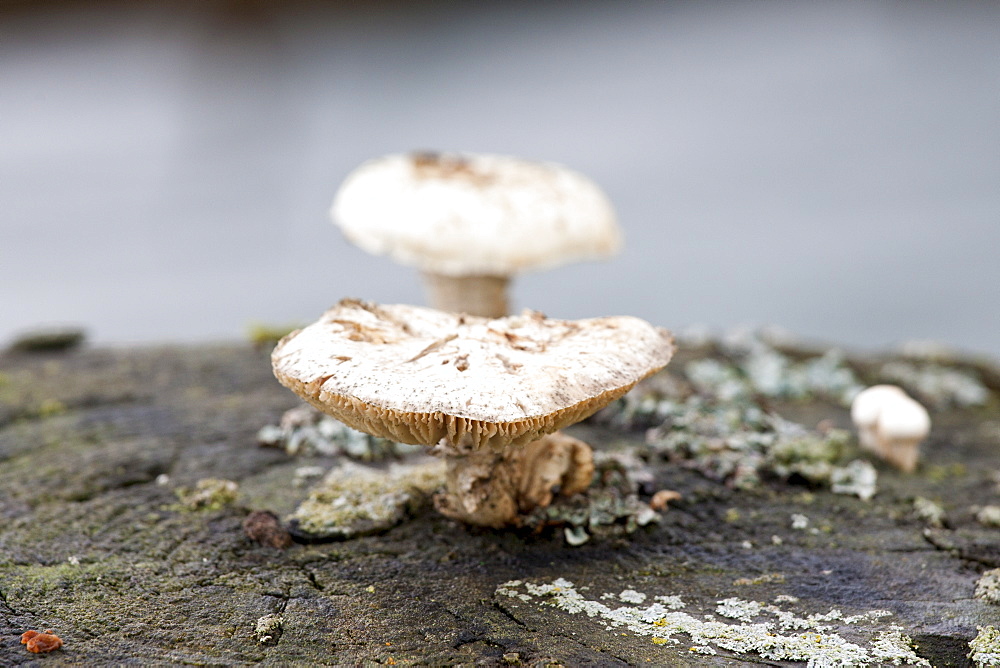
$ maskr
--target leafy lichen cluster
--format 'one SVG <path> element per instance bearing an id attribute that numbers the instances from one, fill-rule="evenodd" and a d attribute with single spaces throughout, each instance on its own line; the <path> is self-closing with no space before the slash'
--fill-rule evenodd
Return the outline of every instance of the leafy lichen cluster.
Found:
<path id="1" fill-rule="evenodd" d="M 900 361 L 893 361 L 882 365 L 879 376 L 886 381 L 901 385 L 920 400 L 938 409 L 975 407 L 985 405 L 989 398 L 989 392 L 975 372 L 934 363 L 919 364 Z"/>
<path id="2" fill-rule="evenodd" d="M 496 595 L 525 603 L 548 605 L 570 614 L 582 614 L 601 621 L 608 630 L 625 630 L 637 636 L 649 637 L 654 645 L 680 646 L 680 636 L 686 636 L 690 652 L 710 655 L 722 650 L 773 661 L 804 661 L 809 667 L 893 665 L 930 666 L 928 662 L 915 653 L 910 640 L 897 625 L 879 625 L 879 620 L 892 614 L 883 610 L 874 610 L 848 616 L 835 608 L 826 613 L 801 616 L 775 603 L 771 604 L 731 597 L 715 602 L 714 613 L 698 617 L 682 611 L 686 604 L 675 596 L 655 596 L 652 603 L 645 605 L 648 595 L 628 589 L 616 596 L 608 592 L 595 600 L 586 598 L 572 582 L 560 578 L 549 584 L 538 585 L 518 580 L 508 582 L 497 588 Z M 864 622 L 871 639 L 866 646 L 846 640 L 837 629 Z M 613 600 L 627 604 L 614 607 L 604 602 Z"/>
<path id="3" fill-rule="evenodd" d="M 770 400 L 795 401 L 819 397 L 846 407 L 863 386 L 838 350 L 797 361 L 773 348 L 762 335 L 750 334 L 715 344 L 724 354 L 696 359 L 632 392 L 599 417 L 621 428 L 646 428 L 649 456 L 662 457 L 738 488 L 754 488 L 766 477 L 800 481 L 867 499 L 876 493 L 877 470 L 864 459 L 851 460 L 850 435 L 847 431 L 827 427 L 811 429 L 776 414 Z"/>
<path id="4" fill-rule="evenodd" d="M 420 446 L 403 444 L 357 431 L 307 405 L 303 404 L 286 412 L 278 425 L 268 425 L 260 429 L 257 436 L 258 442 L 263 445 L 283 448 L 290 456 L 303 455 L 341 456 L 367 462 L 398 458 L 420 451 Z"/>
<path id="5" fill-rule="evenodd" d="M 647 443 L 652 453 L 698 471 L 713 479 L 722 480 L 738 488 L 756 487 L 764 476 L 803 480 L 809 483 L 832 488 L 837 493 L 853 494 L 867 500 L 875 494 L 876 473 L 872 466 L 862 460 L 847 461 L 849 434 L 843 430 L 829 429 L 822 432 L 810 429 L 763 410 L 755 404 L 739 400 L 720 402 L 693 395 L 682 401 L 663 398 L 657 403 L 656 412 L 663 422 L 647 432 Z"/>
<path id="6" fill-rule="evenodd" d="M 436 459 L 415 464 L 400 464 L 391 466 L 388 470 L 380 470 L 347 462 L 331 470 L 322 481 L 312 489 L 307 499 L 301 503 L 290 519 L 296 531 L 314 538 L 349 538 L 383 531 L 401 522 L 432 493 L 444 484 L 444 462 Z"/>
<path id="7" fill-rule="evenodd" d="M 261 644 L 269 644 L 276 643 L 282 633 L 284 622 L 282 615 L 278 614 L 269 614 L 261 617 L 257 620 L 254 631 L 254 635 Z"/>
<path id="8" fill-rule="evenodd" d="M 187 510 L 207 510 L 211 511 L 218 510 L 235 502 L 238 492 L 238 483 L 230 480 L 213 478 L 205 478 L 197 481 L 194 488 L 180 487 L 174 490 L 183 508 Z"/>
<path id="9" fill-rule="evenodd" d="M 683 372 L 699 391 L 726 400 L 742 396 L 758 395 L 772 399 L 799 400 L 814 398 L 825 398 L 846 406 L 863 387 L 853 371 L 846 363 L 842 352 L 833 348 L 822 354 L 797 361 L 779 351 L 764 332 L 743 331 L 724 336 L 718 345 L 726 355 L 726 360 L 708 358 L 689 362 Z"/>
<path id="10" fill-rule="evenodd" d="M 974 597 L 995 605 L 1000 605 L 1000 569 L 992 569 L 984 572 L 976 584 Z"/>
<path id="11" fill-rule="evenodd" d="M 1000 666 L 1000 629 L 992 625 L 977 628 L 979 634 L 969 643 L 970 651 L 969 657 L 977 667 L 982 668 L 989 666 Z"/>
<path id="12" fill-rule="evenodd" d="M 628 451 L 613 452 L 596 452 L 594 480 L 585 494 L 578 494 L 571 497 L 557 497 L 551 505 L 531 511 L 523 520 L 524 526 L 537 530 L 550 526 L 562 527 L 566 543 L 571 546 L 577 546 L 586 542 L 593 536 L 605 538 L 613 536 L 631 534 L 641 527 L 660 520 L 660 514 L 639 498 L 639 482 L 636 478 L 635 472 L 639 464 Z"/>

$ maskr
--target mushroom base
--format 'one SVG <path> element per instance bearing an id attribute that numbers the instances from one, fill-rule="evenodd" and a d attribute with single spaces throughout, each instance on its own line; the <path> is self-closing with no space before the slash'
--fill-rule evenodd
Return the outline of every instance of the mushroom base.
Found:
<path id="1" fill-rule="evenodd" d="M 474 275 L 466 276 L 451 276 L 426 272 L 423 276 L 430 303 L 434 308 L 454 313 L 464 313 L 469 315 L 493 318 L 505 317 L 508 313 L 507 292 L 509 278 L 501 276 Z"/>
<path id="2" fill-rule="evenodd" d="M 919 457 L 919 448 L 922 438 L 905 439 L 901 438 L 893 439 L 877 437 L 874 448 L 878 456 L 896 468 L 906 473 L 911 473 L 916 470 Z"/>
<path id="3" fill-rule="evenodd" d="M 557 432 L 520 447 L 510 447 L 500 453 L 482 449 L 467 455 L 447 457 L 446 490 L 435 497 L 435 506 L 445 516 L 468 524 L 496 528 L 519 525 L 521 515 L 535 508 L 548 506 L 556 495 L 568 496 L 585 491 L 591 482 L 594 470 L 593 455 L 589 444 Z"/>

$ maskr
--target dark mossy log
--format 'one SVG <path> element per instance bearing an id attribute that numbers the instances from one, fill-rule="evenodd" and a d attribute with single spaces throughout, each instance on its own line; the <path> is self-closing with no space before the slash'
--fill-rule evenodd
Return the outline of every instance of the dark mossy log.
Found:
<path id="1" fill-rule="evenodd" d="M 561 530 L 531 534 L 467 529 L 435 512 L 430 502 L 416 508 L 408 520 L 379 535 L 278 549 L 248 540 L 241 525 L 252 510 L 270 510 L 285 518 L 309 492 L 294 482 L 300 466 L 332 466 L 332 457 L 295 458 L 257 444 L 256 432 L 299 401 L 273 379 L 267 354 L 247 345 L 50 351 L 45 353 L 9 352 L 0 358 L 0 665 L 17 665 L 37 659 L 18 642 L 23 631 L 51 629 L 65 642 L 49 659 L 78 666 L 120 663 L 321 665 L 373 662 L 402 664 L 729 665 L 761 662 L 761 656 L 716 646 L 717 655 L 697 654 L 690 636 L 675 632 L 668 641 L 547 604 L 543 595 L 508 596 L 497 590 L 512 580 L 543 587 L 563 578 L 586 598 L 612 608 L 677 595 L 692 615 L 735 625 L 739 620 L 718 613 L 718 602 L 729 598 L 780 606 L 801 618 L 838 609 L 845 617 L 883 609 L 893 616 L 830 625 L 846 640 L 868 648 L 876 631 L 897 624 L 932 665 L 962 665 L 978 626 L 1000 623 L 1000 608 L 973 596 L 983 571 L 1000 567 L 1000 530 L 977 518 L 983 507 L 1000 504 L 996 475 L 1000 454 L 1000 417 L 994 407 L 933 412 L 934 428 L 918 472 L 907 476 L 879 464 L 879 492 L 871 502 L 777 479 L 740 491 L 681 466 L 655 462 L 653 489 L 677 490 L 681 496 L 659 521 L 621 538 L 592 540 L 577 548 L 567 547 Z M 175 492 L 210 477 L 238 482 L 236 502 L 191 508 Z M 599 450 L 642 441 L 644 434 L 593 423 L 570 430 Z M 814 402 L 787 407 L 788 415 L 812 424 L 823 418 L 848 426 L 844 407 Z M 935 521 L 914 508 L 914 499 L 933 500 L 945 513 Z"/>

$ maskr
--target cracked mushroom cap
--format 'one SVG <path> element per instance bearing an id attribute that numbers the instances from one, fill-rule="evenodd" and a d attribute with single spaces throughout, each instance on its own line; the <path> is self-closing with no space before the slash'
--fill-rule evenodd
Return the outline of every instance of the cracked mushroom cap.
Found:
<path id="1" fill-rule="evenodd" d="M 524 444 L 588 417 L 667 364 L 675 349 L 670 333 L 633 317 L 610 317 L 576 321 L 553 320 L 532 312 L 493 320 L 404 305 L 381 306 L 346 298 L 322 316 L 319 321 L 282 339 L 272 354 L 274 373 L 281 382 L 313 405 L 354 428 L 405 443 L 441 446 L 459 451 Z"/>
<path id="2" fill-rule="evenodd" d="M 330 214 L 348 239 L 371 254 L 387 254 L 395 260 L 430 273 L 454 276 L 475 275 L 508 276 L 529 269 L 543 269 L 574 261 L 606 257 L 616 253 L 622 242 L 612 206 L 598 186 L 582 175 L 559 165 L 531 162 L 507 156 L 417 153 L 392 155 L 366 162 L 348 176 L 336 195 Z"/>

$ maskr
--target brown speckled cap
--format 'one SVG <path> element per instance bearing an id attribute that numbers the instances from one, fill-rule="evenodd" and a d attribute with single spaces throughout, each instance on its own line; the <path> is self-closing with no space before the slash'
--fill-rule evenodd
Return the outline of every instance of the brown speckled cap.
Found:
<path id="1" fill-rule="evenodd" d="M 382 306 L 346 298 L 314 323 L 283 338 L 271 356 L 277 379 L 316 407 L 358 430 L 406 443 L 477 448 L 525 444 L 585 418 L 628 391 L 637 382 L 666 366 L 675 349 L 670 333 L 633 317 L 610 317 L 576 321 L 550 319 L 533 312 L 493 320 L 404 305 Z"/>

